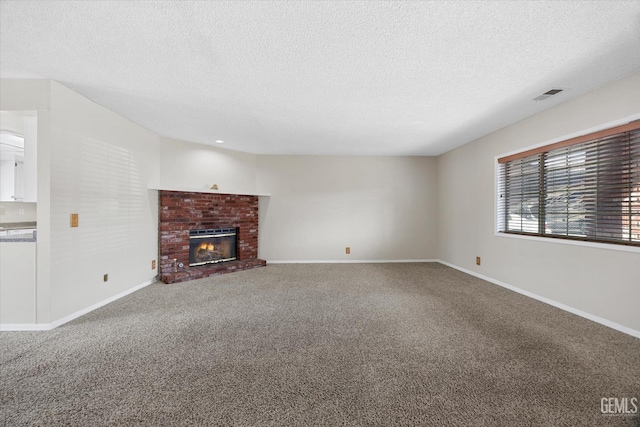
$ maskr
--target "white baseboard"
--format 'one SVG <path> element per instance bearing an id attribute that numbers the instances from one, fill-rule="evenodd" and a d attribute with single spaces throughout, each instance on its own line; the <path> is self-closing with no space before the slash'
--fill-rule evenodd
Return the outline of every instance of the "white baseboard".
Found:
<path id="1" fill-rule="evenodd" d="M 439 261 L 436 259 L 403 259 L 399 260 L 267 260 L 267 265 L 272 264 L 306 264 L 329 263 L 329 264 L 336 263 L 416 263 L 435 262 Z"/>
<path id="2" fill-rule="evenodd" d="M 21 324 L 5 323 L 0 325 L 0 331 L 44 331 L 52 329 L 50 324 Z"/>
<path id="3" fill-rule="evenodd" d="M 438 259 L 417 259 L 413 260 L 268 260 L 266 264 L 293 264 L 316 263 L 390 263 L 437 262 L 465 273 L 497 285 L 547 304 L 635 337 L 640 339 L 640 331 L 625 326 L 617 323 L 566 305 L 550 299 L 516 287 L 492 278 Z M 83 315 L 156 282 L 155 278 L 83 309 L 50 323 L 44 324 L 0 324 L 0 331 L 46 331 L 67 323 Z"/>
<path id="4" fill-rule="evenodd" d="M 636 330 L 606 319 L 594 315 L 553 300 L 519 288 L 467 269 L 455 265 L 442 260 L 437 260 L 437 262 L 465 273 L 489 282 L 526 296 L 537 300 L 555 307 L 587 319 L 619 331 L 640 339 L 640 331 Z"/>
<path id="5" fill-rule="evenodd" d="M 53 329 L 112 302 L 124 297 L 157 281 L 156 279 L 152 279 L 134 287 L 115 295 L 97 303 L 75 312 L 69 315 L 50 323 L 26 324 L 0 324 L 0 331 L 45 331 Z"/>

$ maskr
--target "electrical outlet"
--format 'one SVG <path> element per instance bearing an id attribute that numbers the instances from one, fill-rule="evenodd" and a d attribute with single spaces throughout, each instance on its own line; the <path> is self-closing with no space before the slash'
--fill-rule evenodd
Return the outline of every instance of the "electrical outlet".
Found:
<path id="1" fill-rule="evenodd" d="M 70 227 L 78 227 L 79 217 L 78 219 L 78 214 L 71 214 L 70 217 Z"/>
<path id="2" fill-rule="evenodd" d="M 481 264 L 481 257 L 477 256 L 479 257 L 476 257 L 476 265 L 480 266 Z"/>
<path id="3" fill-rule="evenodd" d="M 152 260 L 151 264 L 151 268 L 154 269 L 156 269 L 156 260 Z"/>
<path id="4" fill-rule="evenodd" d="M 6 213 L 6 209 L 4 207 L 0 207 L 0 215 L 5 215 Z"/>
<path id="5" fill-rule="evenodd" d="M 350 254 L 350 247 L 346 247 L 345 252 L 346 254 Z"/>
<path id="6" fill-rule="evenodd" d="M 104 274 L 103 279 L 104 282 L 107 282 L 108 280 L 108 274 Z"/>
<path id="7" fill-rule="evenodd" d="M 22 208 L 20 208 L 18 213 L 19 215 L 23 215 L 25 214 L 25 210 Z"/>

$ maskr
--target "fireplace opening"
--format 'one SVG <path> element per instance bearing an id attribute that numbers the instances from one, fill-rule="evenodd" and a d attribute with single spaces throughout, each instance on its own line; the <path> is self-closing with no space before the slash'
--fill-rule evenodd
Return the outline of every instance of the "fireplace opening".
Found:
<path id="1" fill-rule="evenodd" d="M 222 228 L 220 229 L 213 229 L 191 230 L 189 234 L 190 240 L 190 245 L 189 266 L 195 266 L 237 260 L 237 228 Z"/>

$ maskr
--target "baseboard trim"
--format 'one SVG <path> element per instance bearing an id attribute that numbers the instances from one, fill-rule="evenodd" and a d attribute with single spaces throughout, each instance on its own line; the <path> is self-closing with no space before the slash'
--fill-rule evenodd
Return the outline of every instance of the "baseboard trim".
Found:
<path id="1" fill-rule="evenodd" d="M 629 335 L 640 339 L 640 331 L 625 326 L 564 304 L 508 284 L 495 279 L 439 259 L 415 259 L 413 260 L 291 260 L 268 260 L 266 264 L 293 264 L 316 263 L 405 263 L 420 262 L 425 263 L 436 262 L 510 290 L 595 322 Z M 118 294 L 76 312 L 50 323 L 34 324 L 16 324 L 10 323 L 0 324 L 0 331 L 45 331 L 53 329 L 112 302 L 124 297 L 157 281 L 156 279 L 152 279 Z"/>
<path id="2" fill-rule="evenodd" d="M 632 336 L 640 339 L 640 331 L 636 330 L 578 309 L 572 307 L 556 301 L 516 287 L 492 278 L 467 269 L 463 268 L 442 260 L 435 260 L 438 262 L 449 267 L 489 282 L 526 296 L 579 316 Z"/>
<path id="3" fill-rule="evenodd" d="M 30 324 L 0 324 L 0 331 L 44 331 L 51 330 L 99 308 L 126 296 L 151 284 L 157 281 L 155 278 L 113 296 L 73 313 L 50 323 Z"/>
<path id="4" fill-rule="evenodd" d="M 3 324 L 0 324 L 0 331 L 43 331 L 50 330 L 51 328 L 50 324 L 18 324 L 7 323 Z"/>
<path id="5" fill-rule="evenodd" d="M 343 263 L 421 263 L 438 262 L 438 259 L 402 259 L 400 260 L 267 260 L 267 265 L 272 264 L 321 264 L 328 263 L 326 264 Z"/>

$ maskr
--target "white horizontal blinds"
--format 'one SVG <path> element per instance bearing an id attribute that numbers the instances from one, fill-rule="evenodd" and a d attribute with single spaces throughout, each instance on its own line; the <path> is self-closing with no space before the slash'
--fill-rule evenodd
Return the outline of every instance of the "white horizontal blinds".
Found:
<path id="1" fill-rule="evenodd" d="M 586 160 L 588 153 L 583 144 L 551 151 L 544 155 L 544 187 L 546 191 L 544 202 L 544 210 L 545 232 L 550 235 L 563 236 L 586 237 L 585 220 L 588 202 L 589 184 L 586 180 Z"/>
<path id="2" fill-rule="evenodd" d="M 636 130 L 597 141 L 590 145 L 587 152 L 585 166 L 585 185 L 587 189 L 585 200 L 587 206 L 586 221 L 586 234 L 589 239 L 606 241 L 627 242 L 631 244 L 640 244 L 640 208 L 638 199 L 640 188 L 640 131 Z"/>
<path id="3" fill-rule="evenodd" d="M 502 185 L 504 189 L 502 193 L 504 214 L 504 222 L 503 229 L 508 232 L 529 233 L 540 233 L 539 220 L 540 214 L 539 210 L 540 188 L 540 170 L 541 154 L 525 157 L 506 163 L 503 169 Z"/>
<path id="4" fill-rule="evenodd" d="M 544 236 L 635 245 L 640 245 L 640 123 L 619 127 L 619 132 L 600 132 L 591 139 L 582 137 L 580 143 L 574 140 L 572 144 L 558 143 L 525 156 L 514 155 L 500 160 L 500 174 L 498 180 L 499 202 L 499 231 L 532 234 Z"/>
<path id="5" fill-rule="evenodd" d="M 499 163 L 506 163 L 521 158 L 536 154 L 542 153 L 561 148 L 586 142 L 595 140 L 622 133 L 640 129 L 640 120 L 636 120 L 636 121 L 623 125 L 588 134 L 540 147 L 497 159 Z"/>
<path id="6" fill-rule="evenodd" d="M 630 191 L 627 202 L 629 214 L 629 218 L 623 218 L 622 227 L 623 227 L 622 234 L 623 241 L 626 237 L 625 234 L 627 234 L 631 243 L 636 244 L 640 244 L 640 129 L 635 131 L 630 132 L 629 139 L 630 150 L 629 171 Z"/>

